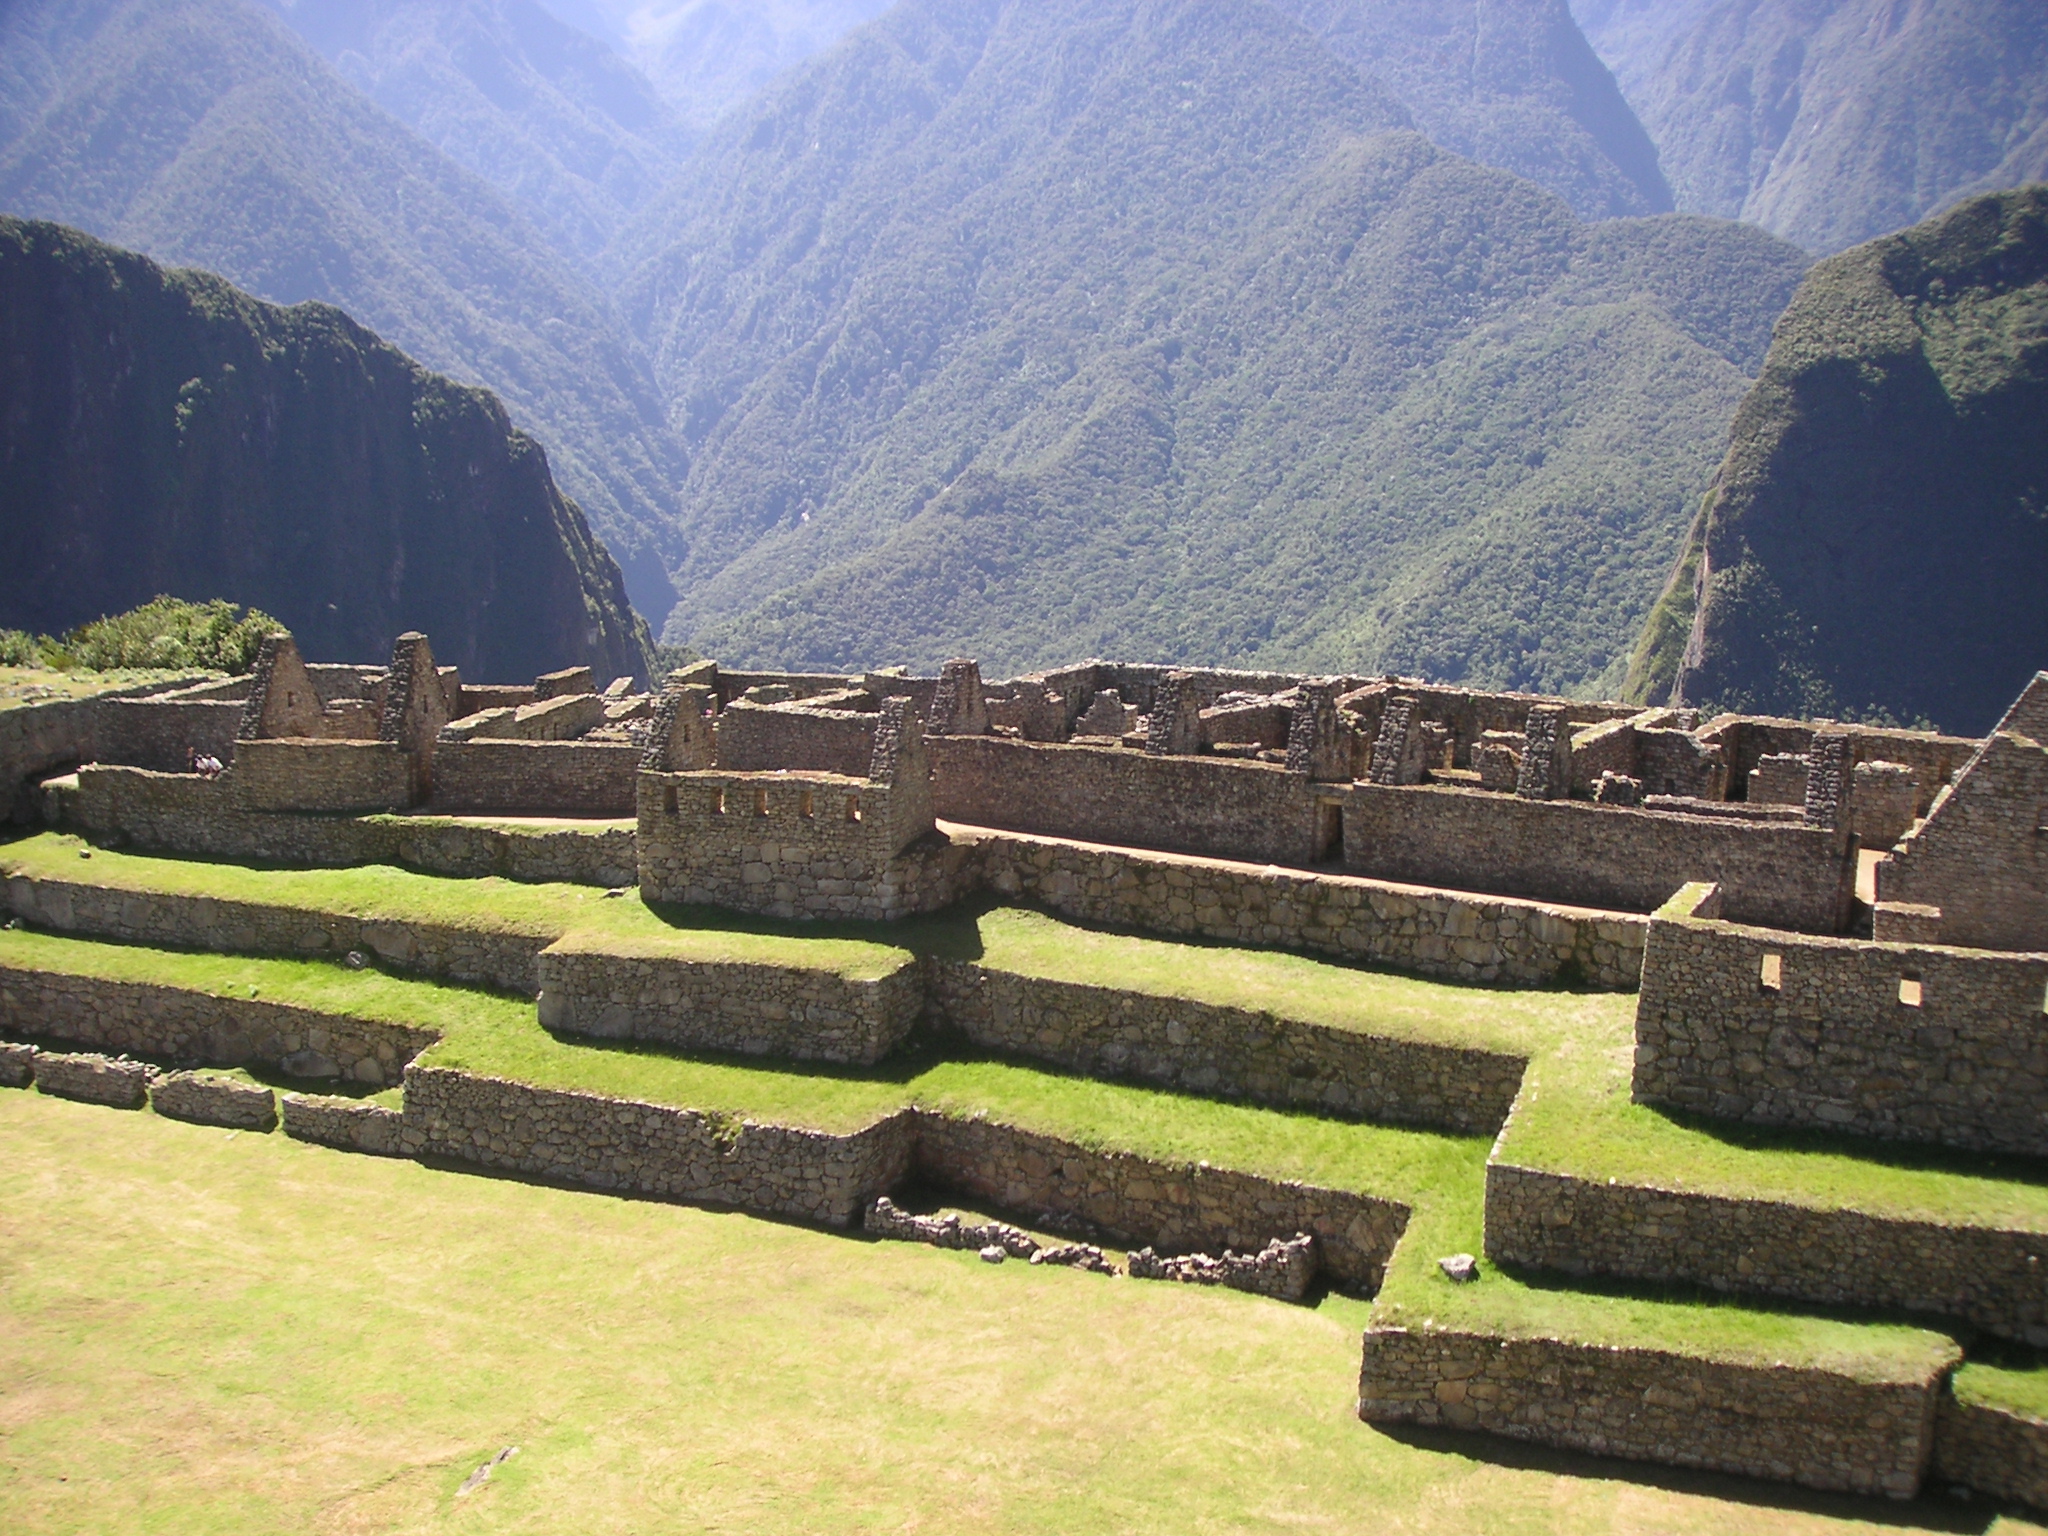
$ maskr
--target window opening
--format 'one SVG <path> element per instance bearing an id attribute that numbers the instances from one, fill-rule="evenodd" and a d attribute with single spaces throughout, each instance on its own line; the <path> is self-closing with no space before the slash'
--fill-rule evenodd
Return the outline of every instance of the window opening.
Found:
<path id="1" fill-rule="evenodd" d="M 849 795 L 846 800 L 846 819 L 850 822 L 860 822 L 862 818 L 862 810 L 859 795 Z"/>
<path id="2" fill-rule="evenodd" d="M 672 785 L 665 788 L 664 799 L 664 809 L 667 815 L 673 816 L 678 814 L 678 798 L 676 788 Z"/>
<path id="3" fill-rule="evenodd" d="M 1775 953 L 1768 953 L 1762 956 L 1759 979 L 1761 988 L 1770 991 L 1778 991 L 1782 989 L 1782 956 Z"/>
<path id="4" fill-rule="evenodd" d="M 1917 974 L 1908 973 L 1900 978 L 1898 996 L 1901 1004 L 1910 1007 L 1921 1007 L 1923 1002 L 1923 988 L 1921 979 Z"/>
<path id="5" fill-rule="evenodd" d="M 726 794 L 725 790 L 721 786 L 715 793 L 713 808 L 714 814 L 723 815 L 727 813 Z"/>
<path id="6" fill-rule="evenodd" d="M 801 818 L 810 819 L 814 817 L 814 807 L 812 791 L 805 790 L 800 793 L 798 810 Z"/>
<path id="7" fill-rule="evenodd" d="M 754 814 L 758 817 L 766 817 L 769 813 L 767 793 L 765 789 L 756 789 L 754 793 Z"/>

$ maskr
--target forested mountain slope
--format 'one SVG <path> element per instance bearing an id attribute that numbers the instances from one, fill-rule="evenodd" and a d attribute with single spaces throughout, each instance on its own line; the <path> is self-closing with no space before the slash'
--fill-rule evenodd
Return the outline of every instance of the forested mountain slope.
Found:
<path id="1" fill-rule="evenodd" d="M 682 602 L 669 632 L 731 657 L 820 666 L 976 652 L 998 670 L 1093 652 L 1311 666 L 1399 667 L 1481 682 L 1567 688 L 1614 673 L 1652 600 L 1804 259 L 1758 231 L 1681 217 L 1582 225 L 1563 202 L 1526 182 L 1445 153 L 1406 129 L 1407 113 L 1297 25 L 1263 5 L 1062 0 L 964 6 L 912 0 L 724 123 L 677 186 L 630 233 L 643 259 L 630 299 L 695 457 L 683 499 Z"/>
<path id="2" fill-rule="evenodd" d="M 540 445 L 512 428 L 492 395 L 429 373 L 331 307 L 265 305 L 210 274 L 170 270 L 61 226 L 0 217 L 0 492 L 0 627 L 53 633 L 165 594 L 258 606 L 287 624 L 316 660 L 365 660 L 385 654 L 395 633 L 418 627 L 472 680 L 517 680 L 580 661 L 606 676 L 648 673 L 647 628 L 629 610 L 618 569 L 553 482 Z"/>
<path id="3" fill-rule="evenodd" d="M 1903 228 L 1972 194 L 2048 178 L 2048 9 L 2035 0 L 1609 0 L 1575 0 L 1579 18 L 1653 139 L 1679 208 L 1753 221 L 1816 253 L 1827 253 Z"/>
<path id="4" fill-rule="evenodd" d="M 271 7 L 340 74 L 430 143 L 501 191 L 566 253 L 587 259 L 600 253 L 622 223 L 672 176 L 692 137 L 647 79 L 602 41 L 556 19 L 535 0 L 265 0 Z"/>
<path id="5" fill-rule="evenodd" d="M 344 82 L 272 15 L 240 0 L 17 0 L 0 10 L 0 210 L 66 221 L 167 262 L 205 267 L 272 301 L 331 301 L 434 368 L 498 389 L 519 421 L 545 436 L 559 474 L 625 565 L 637 601 L 658 616 L 670 599 L 654 541 L 682 463 L 646 366 L 605 302 L 493 189 L 424 142 Z"/>
<path id="6" fill-rule="evenodd" d="M 1438 145 L 1482 163 L 1510 170 L 1565 197 L 1581 217 L 1588 219 L 1669 211 L 1674 206 L 1649 137 L 1574 21 L 1566 0 L 1534 0 L 1506 7 L 1495 0 L 1269 0 L 1322 38 L 1331 50 L 1380 82 L 1411 111 L 1416 128 Z"/>
<path id="7" fill-rule="evenodd" d="M 700 132 L 786 70 L 835 43 L 850 30 L 886 10 L 890 0 L 542 0 L 559 18 L 610 41 L 651 79 L 688 127 Z"/>
<path id="8" fill-rule="evenodd" d="M 1803 715 L 1887 716 L 1971 734 L 1987 731 L 2030 674 L 2048 665 L 2048 187 L 2034 187 L 1972 200 L 1944 216 L 1814 266 L 1778 328 L 1762 375 L 1740 409 L 1715 491 L 1646 633 L 1630 679 L 1636 693 L 1728 708 Z"/>

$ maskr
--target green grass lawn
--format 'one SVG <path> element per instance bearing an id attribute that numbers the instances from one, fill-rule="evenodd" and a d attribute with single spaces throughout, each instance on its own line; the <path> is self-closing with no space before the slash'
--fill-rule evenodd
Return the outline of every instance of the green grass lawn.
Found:
<path id="1" fill-rule="evenodd" d="M 1505 1163 L 1621 1183 L 1858 1211 L 1894 1218 L 2004 1226 L 2048 1232 L 2048 1163 L 2024 1158 L 1975 1155 L 1848 1138 L 1679 1119 L 1629 1100 L 1634 1037 L 1631 1018 L 1557 1036 L 1534 1060 L 1497 1155 Z"/>
<path id="2" fill-rule="evenodd" d="M 650 907 L 634 896 L 610 897 L 598 888 L 564 883 L 531 884 L 494 877 L 444 877 L 388 866 L 312 870 L 259 868 L 229 863 L 147 856 L 93 848 L 74 836 L 43 833 L 0 846 L 0 873 L 86 883 L 108 888 L 205 897 L 341 915 L 366 921 L 426 923 L 554 941 L 572 932 L 601 937 L 622 949 L 709 961 L 727 960 L 835 970 L 851 979 L 873 979 L 897 969 L 910 958 L 909 951 L 885 938 L 833 928 L 797 933 L 788 926 L 704 909 Z"/>
<path id="3" fill-rule="evenodd" d="M 1354 1419 L 1360 1304 L 1294 1308 L 1226 1292 L 1042 1269 L 706 1211 L 431 1168 L 0 1091 L 0 1524 L 19 1536 L 144 1531 L 164 1536 L 373 1532 L 563 1533 L 960 1531 L 1159 1532 L 1649 1533 L 1696 1536 L 1920 1530 L 2039 1531 L 1943 1500 L 1899 1507 L 1466 1438 L 1392 1437 Z M 474 1493 L 456 1491 L 476 1466 L 509 1445 L 520 1450 Z"/>
<path id="4" fill-rule="evenodd" d="M 682 1054 L 661 1048 L 555 1036 L 539 1028 L 532 1004 L 473 989 L 347 970 L 332 963 L 183 954 L 17 931 L 0 931 L 0 963 L 184 985 L 224 995 L 244 995 L 439 1029 L 444 1037 L 420 1061 L 552 1088 L 597 1093 L 840 1132 L 856 1130 L 906 1105 L 992 1120 L 1097 1148 L 1302 1181 L 1397 1200 L 1416 1212 L 1379 1302 L 1384 1318 L 1414 1325 L 1417 1317 L 1506 1334 L 1655 1347 L 1766 1364 L 1781 1360 L 1851 1369 L 1864 1376 L 1916 1375 L 1951 1348 L 1946 1337 L 1913 1328 L 1841 1323 L 1695 1298 L 1647 1299 L 1546 1288 L 1489 1270 L 1479 1286 L 1453 1287 L 1435 1270 L 1435 1258 L 1456 1251 L 1479 1252 L 1486 1140 L 1335 1120 L 1087 1079 L 1014 1063 L 912 1056 L 872 1069 L 835 1069 Z"/>

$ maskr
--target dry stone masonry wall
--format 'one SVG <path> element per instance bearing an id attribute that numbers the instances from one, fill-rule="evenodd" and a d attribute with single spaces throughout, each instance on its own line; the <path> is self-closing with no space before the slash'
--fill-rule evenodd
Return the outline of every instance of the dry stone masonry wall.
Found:
<path id="1" fill-rule="evenodd" d="M 1456 980 L 1515 985 L 1544 985 L 1566 978 L 1599 990 L 1633 991 L 1638 982 L 1646 920 L 1632 915 L 1569 908 L 1510 898 L 1489 898 L 1360 878 L 1108 847 L 1046 837 L 953 829 L 956 835 L 979 839 L 983 882 L 999 896 L 1027 901 L 1087 923 L 1304 951 Z"/>
<path id="2" fill-rule="evenodd" d="M 1978 1150 L 2048 1154 L 2048 957 L 1798 936 L 1688 916 L 1682 901 L 1650 924 L 1637 1016 L 1634 1096 L 1638 1101 L 1764 1124 L 1810 1126 L 1893 1140 L 1929 1141 Z"/>
<path id="3" fill-rule="evenodd" d="M 1524 1059 L 1495 1052 L 1406 1041 L 1186 1000 L 1026 976 L 966 962 L 938 960 L 931 965 L 932 998 L 938 1015 L 979 1047 L 1056 1063 L 1084 1075 L 1142 1080 L 1175 1089 L 1339 1115 L 1442 1128 L 1465 1134 L 1493 1134 L 1505 1119 L 1521 1081 Z"/>
<path id="4" fill-rule="evenodd" d="M 425 1029 L 347 1017 L 251 998 L 226 997 L 174 987 L 0 964 L 0 1032 L 120 1053 L 132 1052 L 164 1062 L 224 1066 L 258 1063 L 304 1078 L 343 1078 L 372 1087 L 398 1083 L 405 1064 L 437 1038 Z"/>
<path id="5" fill-rule="evenodd" d="M 2005 1337 L 2048 1347 L 2048 1232 L 1875 1216 L 1856 1211 L 1615 1183 L 1494 1162 L 1487 1169 L 1485 1223 L 1487 1255 L 1495 1261 L 1559 1273 L 1698 1285 L 1722 1292 L 1781 1298 L 1810 1304 L 1910 1311 L 1966 1322 Z"/>
<path id="6" fill-rule="evenodd" d="M 545 1027 L 593 1037 L 657 1042 L 674 1046 L 859 1065 L 879 1062 L 912 1030 L 923 1011 L 924 992 L 917 962 L 908 958 L 890 974 L 873 980 L 850 980 L 830 971 L 777 966 L 620 955 L 571 939 L 550 947 L 539 956 L 540 1018 Z"/>
<path id="7" fill-rule="evenodd" d="M 1342 1288 L 1370 1293 L 1377 1287 L 1410 1213 L 1404 1205 L 1375 1197 L 1203 1166 L 1174 1166 L 1124 1153 L 1092 1151 L 1062 1140 L 980 1119 L 960 1119 L 919 1112 L 915 1170 L 928 1183 L 991 1202 L 1002 1209 L 1079 1224 L 1121 1245 L 1147 1244 L 1171 1253 L 1260 1250 L 1272 1237 L 1306 1232 L 1316 1238 L 1324 1271 Z"/>
<path id="8" fill-rule="evenodd" d="M 1619 1349 L 1547 1339 L 1511 1339 L 1454 1331 L 1375 1327 L 1367 1332 L 1359 1392 L 1359 1415 L 1367 1421 L 1468 1429 L 1611 1456 L 1799 1483 L 1814 1488 L 1907 1498 L 1916 1492 L 1932 1447 L 1934 1417 L 1943 1371 L 1909 1382 L 1868 1382 L 1821 1369 L 1718 1363 L 1646 1349 Z"/>
<path id="9" fill-rule="evenodd" d="M 11 876 L 4 882 L 9 911 L 28 923 L 54 930 L 157 946 L 239 954 L 338 957 L 356 949 L 374 954 L 391 967 L 414 974 L 485 984 L 531 996 L 538 992 L 536 960 L 549 940 L 535 936 L 456 928 L 429 923 L 362 920 L 344 915 L 208 897 L 124 890 L 78 882 Z"/>

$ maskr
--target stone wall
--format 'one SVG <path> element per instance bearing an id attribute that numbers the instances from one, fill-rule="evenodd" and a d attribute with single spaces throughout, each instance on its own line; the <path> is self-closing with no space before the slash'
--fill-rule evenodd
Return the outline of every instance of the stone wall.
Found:
<path id="1" fill-rule="evenodd" d="M 572 937 L 547 948 L 539 957 L 540 1019 L 545 1027 L 600 1038 L 648 1041 L 694 1049 L 864 1065 L 881 1060 L 911 1031 L 923 1011 L 924 997 L 918 961 L 907 958 L 895 972 L 874 980 L 850 980 L 834 972 L 767 965 L 647 957 L 604 952 Z"/>
<path id="2" fill-rule="evenodd" d="M 101 702 L 95 744 L 97 762 L 126 764 L 168 772 L 188 772 L 194 750 L 231 765 L 243 706 L 239 699 L 189 697 L 191 690 L 141 698 L 112 699 Z M 201 684 L 200 692 L 211 693 L 214 688 Z"/>
<path id="3" fill-rule="evenodd" d="M 61 823 L 97 841 L 188 857 L 270 861 L 317 868 L 389 863 L 437 874 L 621 887 L 637 880 L 636 838 L 631 827 L 495 827 L 427 816 L 382 815 L 359 817 L 246 811 L 238 807 L 225 780 L 90 765 L 79 771 L 77 792 L 66 799 Z"/>
<path id="4" fill-rule="evenodd" d="M 35 1058 L 35 1083 L 42 1092 L 51 1096 L 124 1109 L 141 1109 L 155 1070 L 144 1062 L 112 1058 L 100 1053 L 63 1053 L 40 1051 Z"/>
<path id="5" fill-rule="evenodd" d="M 1494 1134 L 1507 1116 L 1526 1064 L 1518 1056 L 1396 1039 L 1231 1008 L 1019 975 L 963 961 L 935 960 L 930 966 L 932 997 L 938 1016 L 977 1045 L 997 1052 L 1046 1060 L 1088 1076 L 1145 1081 L 1184 1091 L 1331 1114 L 1440 1128 L 1463 1134 Z"/>
<path id="6" fill-rule="evenodd" d="M 2013 1500 L 2048 1513 L 2048 1423 L 2016 1412 L 1959 1401 L 1952 1392 L 1942 1397 L 1935 1429 L 1932 1470 L 1941 1477 L 1996 1499 Z"/>
<path id="7" fill-rule="evenodd" d="M 932 832 L 906 844 L 896 829 L 898 786 L 833 775 L 737 774 L 716 772 L 641 773 L 637 843 L 641 891 L 647 900 L 709 905 L 779 917 L 891 919 L 943 909 L 972 886 L 966 848 Z"/>
<path id="8" fill-rule="evenodd" d="M 51 700 L 0 710 L 0 818 L 23 822 L 35 820 L 39 809 L 32 790 L 37 779 L 75 767 L 100 755 L 101 727 L 109 701 L 182 686 L 177 680 L 117 690 L 83 699 Z M 201 681 L 201 674 L 182 680 L 185 685 Z"/>
<path id="9" fill-rule="evenodd" d="M 1495 1261 L 1569 1274 L 1700 1285 L 1716 1290 L 1826 1305 L 1906 1310 L 1974 1324 L 2002 1336 L 2048 1345 L 2047 1232 L 1890 1218 L 1840 1208 L 1826 1209 L 1581 1178 L 1494 1162 L 1487 1172 L 1485 1224 L 1487 1254 Z"/>
<path id="10" fill-rule="evenodd" d="M 113 1053 L 127 1052 L 170 1064 L 227 1066 L 257 1063 L 307 1078 L 342 1077 L 373 1086 L 397 1082 L 405 1064 L 438 1037 L 427 1030 L 342 1016 L 256 999 L 218 995 L 174 987 L 0 964 L 0 1031 L 14 1036 L 58 1041 Z"/>
<path id="11" fill-rule="evenodd" d="M 550 940 L 538 936 L 470 930 L 429 923 L 364 920 L 345 915 L 209 897 L 131 891 L 77 882 L 10 876 L 4 881 L 8 910 L 34 927 L 152 945 L 229 953 L 336 958 L 354 949 L 373 953 L 392 968 L 414 974 L 484 984 L 531 996 L 538 992 L 536 957 Z"/>
<path id="12" fill-rule="evenodd" d="M 930 740 L 935 814 L 942 819 L 1037 834 L 1258 861 L 1305 864 L 1315 859 L 1316 790 L 1305 776 L 1262 762 L 1206 756 L 1156 755 L 1118 747 L 1029 743 L 993 737 L 943 737 Z"/>
<path id="13" fill-rule="evenodd" d="M 714 734 L 718 767 L 734 771 L 787 770 L 865 777 L 872 759 L 878 715 L 871 711 L 755 705 L 736 701 L 715 717 Z"/>
<path id="14" fill-rule="evenodd" d="M 1146 1244 L 1170 1252 L 1260 1249 L 1273 1237 L 1314 1236 L 1325 1274 L 1343 1288 L 1368 1293 L 1376 1289 L 1409 1215 L 1407 1207 L 1371 1196 L 1196 1165 L 1170 1165 L 1126 1153 L 1094 1151 L 1066 1141 L 980 1119 L 960 1119 L 918 1111 L 914 1169 L 920 1177 L 939 1187 L 991 1202 L 1014 1215 L 1050 1217 L 1053 1225 L 1080 1223 L 1109 1240 L 1131 1246 Z"/>
<path id="15" fill-rule="evenodd" d="M 1469 1332 L 1375 1327 L 1365 1333 L 1359 1396 L 1360 1417 L 1371 1422 L 1482 1430 L 1505 1437 L 1609 1456 L 1727 1472 L 1825 1489 L 1906 1498 L 1916 1493 L 1932 1447 L 1934 1416 L 1943 1373 L 1906 1383 L 1868 1382 L 1818 1368 L 1720 1363 L 1655 1350 L 1591 1346 L 1550 1339 L 1507 1339 Z"/>
<path id="16" fill-rule="evenodd" d="M 635 813 L 635 787 L 641 751 L 630 743 L 481 739 L 436 743 L 433 809 L 442 812 L 493 812 L 624 818 Z"/>
<path id="17" fill-rule="evenodd" d="M 1455 980 L 1541 986 L 1565 978 L 1596 989 L 1626 991 L 1636 988 L 1647 920 L 1636 916 L 1445 892 L 1345 876 L 1099 846 L 1075 841 L 953 827 L 952 834 L 977 840 L 983 882 L 998 895 L 1036 904 L 1087 923 L 1250 945 L 1287 948 Z"/>
<path id="18" fill-rule="evenodd" d="M 277 1127 L 278 1119 L 275 1095 L 270 1089 L 211 1074 L 187 1071 L 174 1073 L 156 1080 L 150 1094 L 152 1109 L 164 1117 L 193 1123 L 267 1132 Z"/>
<path id="19" fill-rule="evenodd" d="M 1853 868 L 1843 836 L 1803 826 L 1731 821 L 1563 800 L 1534 800 L 1442 786 L 1391 788 L 1360 783 L 1345 793 L 1344 862 L 1350 872 L 1382 879 L 1637 912 L 1653 911 L 1689 881 L 1719 881 L 1730 917 L 1807 932 L 1839 932 L 1852 891 Z"/>
<path id="20" fill-rule="evenodd" d="M 2026 737 L 1994 733 L 1926 817 L 1876 869 L 1878 902 L 1937 908 L 1941 943 L 2003 950 L 2048 951 L 2048 748 Z M 1879 938 L 1888 937 L 1880 911 Z"/>
<path id="21" fill-rule="evenodd" d="M 525 1085 L 450 1069 L 416 1066 L 408 1070 L 401 1146 L 408 1155 L 445 1157 L 571 1183 L 701 1203 L 724 1205 L 838 1227 L 856 1224 L 864 1207 L 898 1181 L 909 1162 L 913 1125 L 908 1115 L 896 1114 L 845 1136 L 776 1126 L 695 1111 Z"/>
<path id="22" fill-rule="evenodd" d="M 1634 1099 L 1759 1124 L 1810 1126 L 1893 1140 L 1929 1141 L 1975 1150 L 2048 1154 L 2048 957 L 1797 936 L 1686 916 L 1675 902 L 1673 913 L 1651 919 L 1637 1014 Z"/>
<path id="23" fill-rule="evenodd" d="M 404 1123 L 401 1112 L 356 1099 L 288 1094 L 282 1095 L 280 1124 L 286 1136 L 344 1151 L 385 1156 L 408 1155 L 400 1139 Z"/>
<path id="24" fill-rule="evenodd" d="M 396 744 L 378 741 L 269 738 L 239 741 L 234 765 L 222 779 L 239 805 L 251 811 L 292 812 L 365 812 L 402 810 L 412 802 L 413 761 Z"/>

